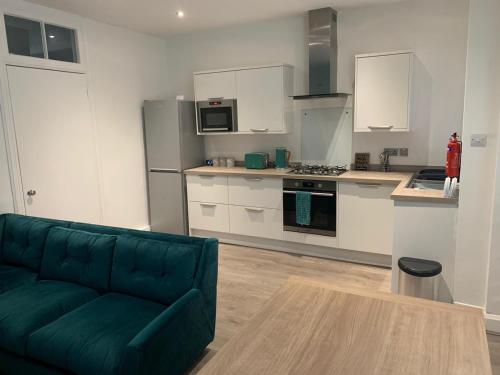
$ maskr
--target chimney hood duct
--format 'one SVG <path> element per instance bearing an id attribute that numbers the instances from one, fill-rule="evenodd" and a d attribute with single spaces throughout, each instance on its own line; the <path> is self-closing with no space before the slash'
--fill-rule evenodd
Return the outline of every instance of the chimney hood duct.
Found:
<path id="1" fill-rule="evenodd" d="M 331 8 L 328 7 L 309 11 L 308 14 L 308 34 L 307 47 L 309 59 L 309 94 L 305 95 L 298 95 L 293 97 L 295 100 L 331 97 L 346 97 L 351 94 L 337 92 L 337 57 L 338 53 L 337 38 L 337 12 Z"/>

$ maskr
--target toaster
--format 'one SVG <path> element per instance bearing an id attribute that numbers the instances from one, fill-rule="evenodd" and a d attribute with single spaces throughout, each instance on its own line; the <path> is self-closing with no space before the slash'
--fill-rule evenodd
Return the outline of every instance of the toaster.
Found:
<path id="1" fill-rule="evenodd" d="M 245 154 L 245 167 L 248 169 L 263 169 L 267 168 L 269 159 L 269 155 L 268 153 L 258 152 L 251 152 L 253 153 L 249 153 Z"/>

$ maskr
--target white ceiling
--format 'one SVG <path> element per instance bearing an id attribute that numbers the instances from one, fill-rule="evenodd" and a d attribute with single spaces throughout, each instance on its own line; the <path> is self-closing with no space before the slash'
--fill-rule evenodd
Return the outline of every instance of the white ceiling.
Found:
<path id="1" fill-rule="evenodd" d="M 162 36 L 220 27 L 300 14 L 312 9 L 328 6 L 335 8 L 340 8 L 360 6 L 381 3 L 398 2 L 402 0 L 28 0 L 30 2 L 65 11 L 110 24 L 127 28 L 146 33 Z M 179 8 L 184 11 L 185 16 L 182 20 L 176 17 L 176 12 Z"/>

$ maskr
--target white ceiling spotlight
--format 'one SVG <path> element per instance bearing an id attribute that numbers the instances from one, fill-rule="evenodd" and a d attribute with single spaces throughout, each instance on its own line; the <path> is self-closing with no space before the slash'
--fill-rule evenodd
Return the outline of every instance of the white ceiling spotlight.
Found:
<path id="1" fill-rule="evenodd" d="M 184 16 L 184 12 L 182 10 L 178 10 L 176 13 L 177 17 L 179 18 L 183 18 Z"/>
<path id="2" fill-rule="evenodd" d="M 55 37 L 55 35 L 51 34 L 49 34 L 49 38 L 52 39 L 56 38 Z"/>

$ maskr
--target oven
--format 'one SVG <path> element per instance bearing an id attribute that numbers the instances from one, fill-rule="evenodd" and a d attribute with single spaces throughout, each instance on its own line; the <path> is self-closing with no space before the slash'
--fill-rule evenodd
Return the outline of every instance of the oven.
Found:
<path id="1" fill-rule="evenodd" d="M 308 233 L 334 237 L 336 236 L 337 191 L 337 183 L 333 181 L 307 180 L 294 179 L 283 179 L 283 222 L 285 231 Z M 311 218 L 310 225 L 301 225 L 296 223 L 296 195 L 297 191 L 311 192 Z"/>
<path id="2" fill-rule="evenodd" d="M 197 107 L 198 129 L 200 133 L 209 133 L 232 132 L 237 131 L 237 100 L 235 99 L 226 100 L 222 98 L 215 98 L 205 101 L 197 102 Z"/>

